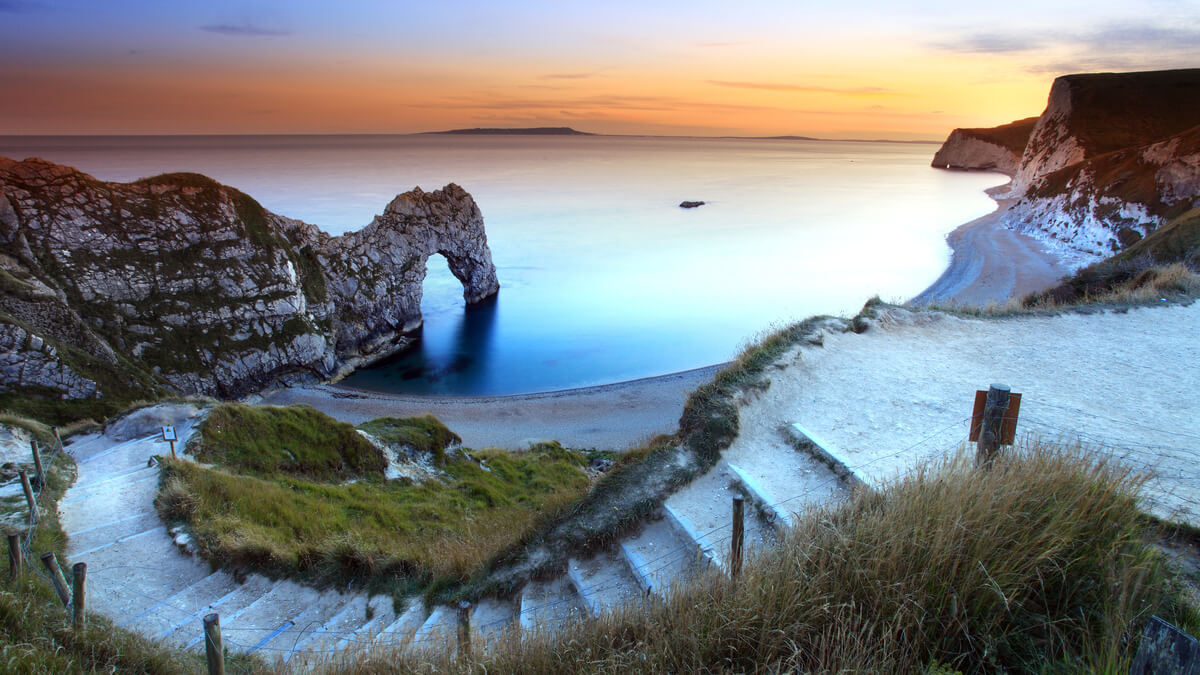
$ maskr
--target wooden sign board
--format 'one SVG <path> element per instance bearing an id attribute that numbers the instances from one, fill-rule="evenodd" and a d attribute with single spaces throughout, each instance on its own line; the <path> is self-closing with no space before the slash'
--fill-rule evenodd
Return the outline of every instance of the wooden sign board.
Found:
<path id="1" fill-rule="evenodd" d="M 162 426 L 163 441 L 173 441 L 177 440 L 176 432 L 173 426 Z"/>
<path id="2" fill-rule="evenodd" d="M 1194 638 L 1154 615 L 1147 624 L 1138 650 L 1129 671 L 1131 675 L 1140 675 L 1164 673 L 1196 673 L 1200 668 L 1200 643 Z"/>
<path id="3" fill-rule="evenodd" d="M 1012 445 L 1015 441 L 1017 424 L 1020 406 L 1021 394 L 1012 392 L 1009 396 L 1009 404 L 1003 419 L 1000 432 L 1000 445 Z M 969 441 L 976 443 L 979 439 L 982 423 L 983 410 L 986 404 L 987 390 L 976 391 L 973 411 L 970 423 Z"/>

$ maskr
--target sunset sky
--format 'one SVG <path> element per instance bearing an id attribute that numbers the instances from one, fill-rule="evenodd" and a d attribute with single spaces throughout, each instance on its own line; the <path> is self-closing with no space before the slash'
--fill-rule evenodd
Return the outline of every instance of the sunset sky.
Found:
<path id="1" fill-rule="evenodd" d="M 835 138 L 942 139 L 952 127 L 993 125 L 1041 113 L 1053 77 L 1072 72 L 1200 67 L 1200 1 L 995 2 L 978 9 L 965 2 L 719 2 L 577 1 L 435 2 L 176 2 L 116 0 L 0 0 L 0 134 L 88 133 L 399 133 L 478 126 L 568 126 L 599 133 L 687 135 L 808 135 Z"/>

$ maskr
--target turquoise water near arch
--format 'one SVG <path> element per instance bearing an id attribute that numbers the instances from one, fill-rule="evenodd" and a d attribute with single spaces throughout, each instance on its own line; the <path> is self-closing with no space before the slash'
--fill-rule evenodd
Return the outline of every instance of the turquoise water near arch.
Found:
<path id="1" fill-rule="evenodd" d="M 496 299 L 479 307 L 465 308 L 460 287 L 439 256 L 430 260 L 422 305 L 425 321 L 417 347 L 345 379 L 346 386 L 429 395 L 498 395 L 571 388 L 653 376 L 727 361 L 763 331 L 812 314 L 853 315 L 870 296 L 904 301 L 937 279 L 950 260 L 944 237 L 952 229 L 995 208 L 982 189 L 1005 181 L 1004 176 L 940 171 L 928 166 L 936 145 L 864 142 L 595 136 L 567 137 L 417 135 L 391 136 L 0 137 L 0 155 L 20 159 L 33 155 L 78 167 L 104 180 L 130 180 L 167 171 L 198 171 L 245 191 L 275 212 L 308 221 L 335 235 L 363 227 L 397 194 L 418 185 L 429 191 L 453 181 L 467 189 L 481 206 L 502 289 Z M 705 200 L 706 206 L 684 210 L 677 206 L 682 200 Z"/>

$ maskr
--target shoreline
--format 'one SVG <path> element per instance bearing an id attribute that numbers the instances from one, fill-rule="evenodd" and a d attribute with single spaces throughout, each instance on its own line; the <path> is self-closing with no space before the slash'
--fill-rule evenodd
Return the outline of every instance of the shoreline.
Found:
<path id="1" fill-rule="evenodd" d="M 945 238 L 952 251 L 950 264 L 934 283 L 906 303 L 913 306 L 944 305 L 985 306 L 992 303 L 1000 304 L 1051 287 L 1071 272 L 1071 268 L 1058 256 L 1048 250 L 1034 238 L 1004 227 L 1003 216 L 1016 203 L 1015 199 L 992 196 L 997 205 L 995 211 L 957 227 Z M 986 191 L 991 195 L 1003 185 Z"/>
<path id="2" fill-rule="evenodd" d="M 695 388 L 707 382 L 726 364 L 718 364 L 686 371 L 616 383 L 545 392 L 498 396 L 459 397 L 426 397 L 355 389 L 335 384 L 304 385 L 265 392 L 258 403 L 269 405 L 307 404 L 335 418 L 355 425 L 379 417 L 409 417 L 431 412 L 463 439 L 464 445 L 475 448 L 492 447 L 521 450 L 538 441 L 556 440 L 568 447 L 624 451 L 656 435 L 673 433 L 688 396 Z"/>
<path id="3" fill-rule="evenodd" d="M 364 390 L 333 383 L 284 388 L 261 394 L 261 404 L 275 405 L 306 404 L 338 419 L 355 425 L 377 417 L 404 417 L 432 413 L 460 435 L 468 447 L 496 447 L 520 450 L 540 440 L 556 440 L 568 447 L 624 451 L 660 434 L 674 433 L 687 396 L 727 364 L 723 363 L 675 373 L 601 385 L 512 395 L 435 397 Z M 994 211 L 957 227 L 945 237 L 952 251 L 950 264 L 934 283 L 906 303 L 918 307 L 932 304 L 987 305 L 1048 288 L 1069 272 L 1067 265 L 1032 238 L 1003 227 L 1003 215 L 1015 200 L 993 197 L 998 204 Z"/>

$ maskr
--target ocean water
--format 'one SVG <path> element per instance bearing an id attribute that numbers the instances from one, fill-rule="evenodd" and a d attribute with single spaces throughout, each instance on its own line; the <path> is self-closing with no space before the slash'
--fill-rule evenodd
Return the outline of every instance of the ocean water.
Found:
<path id="1" fill-rule="evenodd" d="M 382 364 L 356 372 L 344 384 L 367 389 L 435 395 L 494 395 L 547 391 L 648 377 L 726 361 L 764 331 L 813 314 L 853 315 L 872 296 L 901 301 L 919 293 L 939 276 L 950 260 L 944 236 L 958 225 L 989 212 L 995 206 L 982 190 L 1006 180 L 1000 175 L 938 171 L 928 165 L 935 145 L 863 142 L 591 136 L 414 136 L 49 137 L 0 137 L 0 155 L 20 159 L 33 155 L 78 167 L 101 179 L 125 181 L 169 171 L 196 171 L 241 189 L 275 212 L 314 223 L 333 235 L 362 228 L 397 194 L 418 185 L 428 191 L 454 181 L 469 191 L 480 205 L 502 288 L 496 301 L 465 308 L 460 287 L 439 255 L 431 258 L 421 306 L 425 320 L 417 346 Z M 706 205 L 689 211 L 678 207 L 682 200 L 704 200 Z"/>

